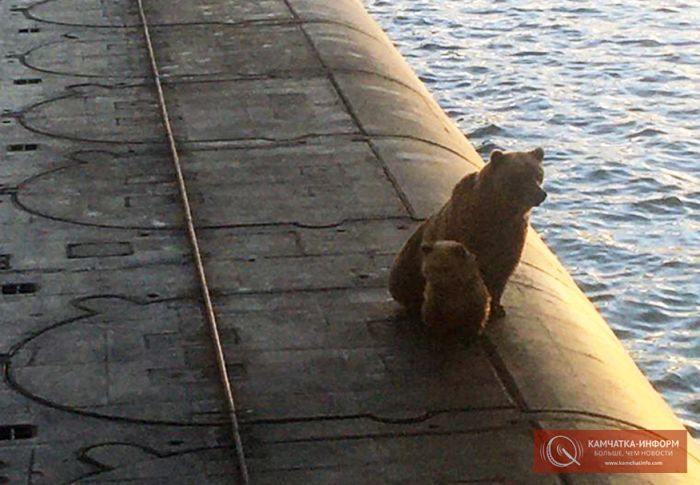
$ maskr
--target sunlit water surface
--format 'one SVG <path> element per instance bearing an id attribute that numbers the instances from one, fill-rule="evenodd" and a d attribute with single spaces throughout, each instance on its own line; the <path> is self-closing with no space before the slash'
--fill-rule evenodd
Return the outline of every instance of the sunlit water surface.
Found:
<path id="1" fill-rule="evenodd" d="M 624 1 L 364 0 L 365 4 L 439 101 L 485 157 L 494 148 L 521 149 L 539 146 L 546 148 L 546 188 L 551 195 L 543 206 L 536 209 L 533 223 L 608 321 L 651 381 L 668 399 L 696 437 L 700 435 L 700 2 L 628 0 Z"/>

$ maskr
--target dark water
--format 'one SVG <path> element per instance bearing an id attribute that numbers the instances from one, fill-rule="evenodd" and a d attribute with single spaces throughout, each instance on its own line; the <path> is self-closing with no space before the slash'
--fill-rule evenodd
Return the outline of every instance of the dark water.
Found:
<path id="1" fill-rule="evenodd" d="M 536 210 L 533 223 L 608 321 L 656 388 L 662 392 L 697 438 L 700 431 L 700 2 L 634 0 L 616 1 L 364 0 L 366 7 L 381 24 L 451 117 L 455 119 L 485 157 L 493 148 L 518 149 L 540 146 L 545 148 L 547 203 Z"/>

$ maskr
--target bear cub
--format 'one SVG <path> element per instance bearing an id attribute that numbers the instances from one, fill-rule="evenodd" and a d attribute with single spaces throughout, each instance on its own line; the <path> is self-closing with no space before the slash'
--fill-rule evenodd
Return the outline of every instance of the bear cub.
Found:
<path id="1" fill-rule="evenodd" d="M 445 332 L 462 327 L 467 337 L 474 337 L 481 334 L 488 319 L 490 303 L 490 297 L 479 271 L 475 257 L 460 242 L 443 240 L 424 244 L 421 248 L 423 254 L 422 273 L 426 282 L 421 312 L 423 321 L 431 328 L 440 332 Z"/>
<path id="2" fill-rule="evenodd" d="M 406 242 L 394 261 L 390 274 L 390 291 L 394 299 L 410 310 L 419 310 L 423 302 L 425 279 L 421 271 L 423 256 L 421 246 L 440 240 L 452 240 L 463 244 L 476 258 L 481 275 L 491 297 L 491 318 L 501 318 L 505 312 L 500 302 L 507 281 L 519 263 L 526 237 L 531 209 L 544 201 L 547 195 L 542 188 L 544 151 L 540 148 L 529 151 L 492 152 L 489 162 L 480 171 L 466 176 L 456 184 L 451 197 L 439 211 L 423 223 Z"/>

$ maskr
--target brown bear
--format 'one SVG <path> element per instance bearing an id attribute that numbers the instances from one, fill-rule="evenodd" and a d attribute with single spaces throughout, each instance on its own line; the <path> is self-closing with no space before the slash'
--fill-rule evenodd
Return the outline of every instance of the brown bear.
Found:
<path id="1" fill-rule="evenodd" d="M 442 240 L 431 243 L 424 243 L 421 248 L 423 254 L 422 267 L 422 274 L 426 282 L 421 312 L 422 320 L 432 329 L 443 332 L 461 328 L 470 338 L 481 334 L 488 318 L 490 307 L 490 295 L 481 277 L 475 257 L 459 242 Z"/>
<path id="2" fill-rule="evenodd" d="M 466 176 L 456 184 L 451 197 L 439 211 L 423 223 L 407 241 L 397 256 L 391 269 L 389 287 L 394 299 L 412 311 L 417 311 L 422 306 L 425 280 L 421 272 L 422 254 L 421 245 L 439 240 L 452 240 L 460 242 L 475 256 L 483 279 L 491 296 L 491 318 L 501 318 L 505 312 L 500 302 L 506 283 L 518 264 L 524 245 L 531 209 L 544 201 L 547 194 L 541 187 L 543 180 L 543 150 L 538 148 L 527 152 L 511 152 L 493 151 L 489 162 L 480 171 Z"/>

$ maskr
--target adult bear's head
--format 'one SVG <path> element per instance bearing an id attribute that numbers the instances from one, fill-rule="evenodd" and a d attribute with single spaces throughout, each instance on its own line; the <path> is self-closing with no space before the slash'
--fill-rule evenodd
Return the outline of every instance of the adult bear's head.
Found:
<path id="1" fill-rule="evenodd" d="M 543 177 L 543 164 L 544 152 L 541 147 L 530 151 L 515 151 L 505 152 L 498 150 L 491 152 L 490 161 L 481 171 L 479 175 L 479 185 L 489 193 L 489 200 L 497 205 L 493 209 L 514 213 L 526 213 L 536 206 L 540 205 L 547 198 L 547 193 L 542 189 Z"/>

